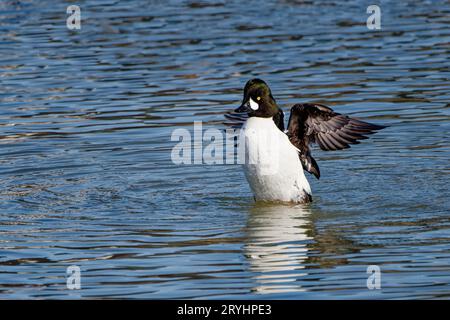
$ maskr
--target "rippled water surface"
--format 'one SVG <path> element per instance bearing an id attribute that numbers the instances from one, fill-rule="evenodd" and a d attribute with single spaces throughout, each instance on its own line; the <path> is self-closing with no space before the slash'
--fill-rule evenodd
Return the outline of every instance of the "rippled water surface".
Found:
<path id="1" fill-rule="evenodd" d="M 277 298 L 300 299 L 325 298 L 450 298 L 450 218 L 449 201 L 450 147 L 450 3 L 446 1 L 381 1 L 382 30 L 370 31 L 366 27 L 368 1 L 114 1 L 78 1 L 82 17 L 81 30 L 69 31 L 66 26 L 66 7 L 74 1 L 3 1 L 0 7 L 0 298 Z M 239 165 L 176 165 L 171 162 L 172 130 L 183 127 L 193 132 L 193 121 L 203 121 L 203 129 L 214 128 L 223 129 L 223 114 L 239 105 L 244 83 L 254 76 L 267 80 L 284 111 L 297 102 L 319 102 L 330 106 L 337 111 L 390 127 L 348 150 L 336 152 L 313 151 L 323 174 L 319 182 L 309 175 L 315 201 L 310 206 L 265 205 L 255 204 Z M 73 265 L 81 267 L 81 290 L 66 289 L 66 267 Z M 367 290 L 368 265 L 378 265 L 382 271 L 381 290 Z"/>

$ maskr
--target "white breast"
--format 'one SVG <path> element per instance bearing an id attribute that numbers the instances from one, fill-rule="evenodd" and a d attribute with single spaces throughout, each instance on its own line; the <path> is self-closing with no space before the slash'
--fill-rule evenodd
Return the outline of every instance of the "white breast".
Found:
<path id="1" fill-rule="evenodd" d="M 311 194 L 311 190 L 308 182 L 305 177 L 301 163 L 298 156 L 298 150 L 290 142 L 286 134 L 279 130 L 271 118 L 250 117 L 242 129 L 240 138 L 241 144 L 245 141 L 245 160 L 244 169 L 246 177 L 256 200 L 271 201 L 281 201 L 304 202 L 308 198 L 306 193 Z"/>

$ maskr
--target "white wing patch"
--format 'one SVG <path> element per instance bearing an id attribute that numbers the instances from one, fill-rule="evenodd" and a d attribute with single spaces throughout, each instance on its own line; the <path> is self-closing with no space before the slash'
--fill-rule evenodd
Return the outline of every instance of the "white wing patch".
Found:
<path id="1" fill-rule="evenodd" d="M 252 100 L 252 98 L 249 99 L 250 106 L 252 110 L 258 110 L 259 108 L 259 104 Z"/>

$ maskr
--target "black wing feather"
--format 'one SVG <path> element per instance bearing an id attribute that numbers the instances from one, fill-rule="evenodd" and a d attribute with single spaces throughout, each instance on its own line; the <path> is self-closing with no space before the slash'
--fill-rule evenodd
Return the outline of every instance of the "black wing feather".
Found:
<path id="1" fill-rule="evenodd" d="M 224 115 L 227 120 L 230 120 L 226 122 L 224 122 L 225 125 L 230 126 L 234 128 L 241 128 L 245 122 L 246 122 L 249 117 L 248 114 L 244 113 L 229 112 Z M 285 131 L 284 118 L 284 114 L 283 112 L 280 108 L 278 112 L 273 118 L 273 120 L 276 125 L 280 130 L 284 132 Z"/>
<path id="2" fill-rule="evenodd" d="M 321 149 L 326 151 L 347 149 L 352 144 L 358 144 L 360 140 L 368 139 L 367 135 L 371 134 L 386 127 L 373 124 L 349 117 L 333 111 L 331 108 L 320 104 L 296 104 L 291 109 L 288 127 L 288 136 L 292 144 L 296 146 L 301 152 L 300 159 L 305 170 L 313 174 L 319 179 L 320 177 L 320 171 L 318 166 L 311 154 L 309 146 L 312 143 L 317 143 Z"/>
<path id="3" fill-rule="evenodd" d="M 227 126 L 229 126 L 235 129 L 237 128 L 241 128 L 243 125 L 247 120 L 249 118 L 247 114 L 245 113 L 241 113 L 229 112 L 224 115 L 225 117 L 228 121 L 227 121 L 223 123 Z"/>

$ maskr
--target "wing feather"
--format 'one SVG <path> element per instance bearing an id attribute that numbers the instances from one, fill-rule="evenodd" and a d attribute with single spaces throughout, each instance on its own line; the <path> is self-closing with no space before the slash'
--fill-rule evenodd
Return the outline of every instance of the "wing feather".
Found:
<path id="1" fill-rule="evenodd" d="M 320 177 L 320 172 L 316 162 L 312 157 L 309 146 L 310 143 L 317 143 L 321 149 L 326 151 L 347 149 L 352 144 L 359 144 L 361 140 L 368 139 L 367 135 L 375 133 L 378 130 L 385 128 L 384 126 L 376 125 L 335 112 L 329 107 L 319 104 L 296 104 L 291 109 L 288 127 L 288 135 L 291 141 L 301 152 L 300 158 L 304 169 L 313 174 L 318 178 Z"/>
<path id="2" fill-rule="evenodd" d="M 233 128 L 241 128 L 248 118 L 248 115 L 245 113 L 240 113 L 230 112 L 225 114 L 224 115 L 226 119 L 228 120 L 223 123 L 227 126 L 229 126 Z"/>
<path id="3" fill-rule="evenodd" d="M 247 121 L 249 117 L 247 113 L 246 113 L 227 112 L 229 113 L 224 114 L 224 116 L 228 121 L 223 122 L 225 125 L 230 126 L 234 128 L 241 128 L 246 121 Z M 280 108 L 278 112 L 273 118 L 273 120 L 276 125 L 280 130 L 284 132 L 285 128 L 284 119 L 284 114 L 283 112 Z"/>

